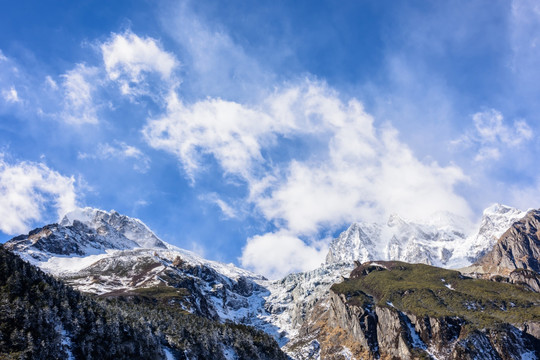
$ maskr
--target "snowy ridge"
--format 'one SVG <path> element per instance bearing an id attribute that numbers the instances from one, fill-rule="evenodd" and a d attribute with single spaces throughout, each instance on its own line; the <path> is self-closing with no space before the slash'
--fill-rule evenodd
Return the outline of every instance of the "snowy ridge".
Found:
<path id="1" fill-rule="evenodd" d="M 95 230 L 101 235 L 108 236 L 112 235 L 116 233 L 136 243 L 139 247 L 146 248 L 167 248 L 167 244 L 161 240 L 140 220 L 123 215 L 113 210 L 109 212 L 97 209 L 86 207 L 87 208 L 78 209 L 66 214 L 60 223 L 63 226 L 72 226 L 76 220 Z"/>
<path id="2" fill-rule="evenodd" d="M 511 227 L 513 223 L 518 221 L 524 217 L 528 211 L 524 211 L 503 205 L 499 204 L 495 204 L 485 209 L 477 232 L 469 238 L 470 247 L 464 256 L 472 263 L 476 262 L 480 258 L 493 248 L 498 239 L 503 235 L 503 233 Z"/>
<path id="3" fill-rule="evenodd" d="M 351 263 L 355 260 L 361 262 L 377 260 L 397 260 L 413 263 L 424 263 L 436 266 L 450 268 L 459 268 L 469 265 L 484 254 L 487 250 L 491 249 L 499 237 L 516 221 L 523 217 L 526 213 L 522 211 L 502 205 L 495 204 L 484 211 L 478 232 L 471 231 L 474 227 L 463 218 L 449 213 L 437 213 L 422 222 L 415 222 L 407 221 L 396 215 L 391 215 L 386 223 L 354 223 L 336 239 L 331 242 L 328 255 L 326 259 L 327 264 L 338 263 Z"/>
<path id="4" fill-rule="evenodd" d="M 272 334 L 277 339 L 280 346 L 284 345 L 291 339 L 297 336 L 300 328 L 309 315 L 309 311 L 314 307 L 315 303 L 327 297 L 330 287 L 344 277 L 349 275 L 354 266 L 343 264 L 328 264 L 311 271 L 300 273 L 291 274 L 280 280 L 273 281 L 259 282 L 269 291 L 264 297 L 264 305 L 265 313 L 261 313 L 259 317 L 264 323 L 269 324 L 280 330 L 277 334 L 264 330 Z"/>

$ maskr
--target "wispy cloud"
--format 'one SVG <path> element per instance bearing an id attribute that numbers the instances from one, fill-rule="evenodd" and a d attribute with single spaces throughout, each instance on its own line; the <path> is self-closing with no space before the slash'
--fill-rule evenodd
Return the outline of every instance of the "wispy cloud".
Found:
<path id="1" fill-rule="evenodd" d="M 147 172 L 150 167 L 150 158 L 139 149 L 123 142 L 118 141 L 113 144 L 106 143 L 98 145 L 95 153 L 79 153 L 77 158 L 81 159 L 120 160 L 134 160 L 133 166 L 134 170 L 144 173 Z"/>
<path id="2" fill-rule="evenodd" d="M 238 218 L 238 211 L 236 210 L 223 200 L 220 197 L 217 193 L 213 193 L 204 194 L 199 196 L 199 199 L 213 204 L 219 207 L 224 216 L 228 219 Z"/>
<path id="3" fill-rule="evenodd" d="M 97 106 L 94 101 L 94 97 L 99 81 L 99 69 L 95 67 L 80 64 L 62 76 L 62 87 L 64 102 L 64 108 L 61 114 L 62 119 L 66 122 L 73 125 L 94 124 L 99 123 L 97 112 Z"/>
<path id="4" fill-rule="evenodd" d="M 462 146 L 466 148 L 473 148 L 476 152 L 475 161 L 479 161 L 496 160 L 500 158 L 501 152 L 508 148 L 514 148 L 532 139 L 533 135 L 533 131 L 525 120 L 515 120 L 511 126 L 507 125 L 504 120 L 503 114 L 494 109 L 476 113 L 472 117 L 474 128 L 469 130 L 457 140 L 453 141 L 453 145 L 457 147 Z"/>
<path id="5" fill-rule="evenodd" d="M 164 14 L 164 27 L 170 37 L 176 41 L 186 55 L 183 60 L 186 80 L 183 84 L 184 92 L 190 96 L 217 97 L 233 100 L 241 98 L 251 98 L 261 93 L 268 86 L 272 86 L 271 82 L 274 77 L 263 65 L 244 50 L 242 46 L 238 45 L 224 29 L 217 24 L 206 22 L 192 10 L 189 1 L 180 1 Z"/>
<path id="6" fill-rule="evenodd" d="M 43 220 L 47 207 L 56 208 L 58 219 L 76 206 L 75 178 L 65 176 L 51 169 L 42 163 L 24 162 L 11 163 L 5 160 L 4 154 L 0 154 L 0 230 L 7 234 L 14 234 L 28 231 L 32 223 Z"/>
<path id="7" fill-rule="evenodd" d="M 9 89 L 3 90 L 2 91 L 2 95 L 5 101 L 9 103 L 17 103 L 21 102 L 21 99 L 19 98 L 17 90 L 16 91 L 15 87 L 11 86 Z"/>

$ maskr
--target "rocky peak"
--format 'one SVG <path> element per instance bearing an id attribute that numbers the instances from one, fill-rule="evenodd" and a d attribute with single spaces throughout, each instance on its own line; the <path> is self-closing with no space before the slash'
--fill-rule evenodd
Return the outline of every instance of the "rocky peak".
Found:
<path id="1" fill-rule="evenodd" d="M 494 204 L 484 210 L 477 233 L 469 237 L 471 245 L 466 255 L 469 261 L 473 263 L 477 261 L 493 248 L 497 241 L 503 233 L 511 227 L 513 223 L 519 220 L 525 216 L 526 212 L 507 206 L 500 204 Z"/>
<path id="2" fill-rule="evenodd" d="M 439 215 L 422 223 L 405 220 L 397 214 L 392 214 L 385 223 L 354 223 L 337 238 L 331 242 L 326 260 L 326 264 L 339 263 L 347 263 L 351 264 L 356 260 L 362 262 L 373 260 L 399 260 L 411 262 L 419 262 L 436 265 L 446 265 L 452 257 L 457 242 L 463 242 L 465 235 L 463 223 L 457 216 L 449 214 Z"/>
<path id="3" fill-rule="evenodd" d="M 5 248 L 18 253 L 27 260 L 36 259 L 34 260 L 45 261 L 51 257 L 56 256 L 85 256 L 103 253 L 107 250 L 124 250 L 139 247 L 136 243 L 119 234 L 113 237 L 106 237 L 84 223 L 75 219 L 70 225 L 65 226 L 57 224 L 52 224 L 32 230 L 28 235 L 21 235 L 14 238 L 4 244 Z"/>
<path id="4" fill-rule="evenodd" d="M 517 269 L 525 269 L 540 272 L 540 210 L 531 210 L 520 220 L 514 223 L 500 238 L 491 251 L 490 251 L 476 263 L 492 274 L 498 274 L 507 275 Z"/>
<path id="5" fill-rule="evenodd" d="M 380 245 L 381 233 L 381 226 L 378 224 L 358 223 L 354 223 L 336 239 L 331 242 L 328 254 L 326 260 L 326 264 L 343 263 L 353 263 L 354 259 L 362 262 L 374 259 L 380 256 L 378 249 Z"/>
<path id="6" fill-rule="evenodd" d="M 516 221 L 526 214 L 520 210 L 500 204 L 495 204 L 485 209 L 477 232 L 473 231 L 473 225 L 466 219 L 448 212 L 439 212 L 421 221 L 410 221 L 405 219 L 397 214 L 391 214 L 386 222 L 376 223 L 368 223 L 358 222 L 354 223 L 337 238 L 331 242 L 326 260 L 326 264 L 339 263 L 346 263 L 351 264 L 356 260 L 363 262 L 373 260 L 397 260 L 415 263 L 422 263 L 444 267 L 459 268 L 467 266 L 474 262 L 487 253 L 494 245 L 499 237 Z"/>
<path id="7" fill-rule="evenodd" d="M 100 234 L 104 236 L 117 233 L 136 243 L 140 248 L 157 248 L 166 249 L 168 245 L 161 240 L 143 223 L 140 220 L 123 215 L 113 210 L 109 212 L 88 207 L 75 210 L 65 215 L 60 224 L 64 226 L 73 225 L 76 220 L 95 230 Z"/>

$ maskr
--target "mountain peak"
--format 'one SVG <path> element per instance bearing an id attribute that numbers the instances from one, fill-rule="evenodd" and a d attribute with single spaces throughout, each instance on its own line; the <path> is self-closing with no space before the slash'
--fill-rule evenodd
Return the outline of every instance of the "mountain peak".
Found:
<path id="1" fill-rule="evenodd" d="M 66 226 L 73 225 L 76 220 L 95 230 L 101 235 L 105 235 L 114 232 L 118 232 L 129 240 L 133 241 L 143 248 L 158 248 L 165 249 L 170 247 L 155 235 L 141 220 L 124 215 L 119 214 L 116 210 L 112 210 L 109 212 L 102 210 L 89 207 L 77 209 L 66 214 L 59 225 Z"/>
<path id="2" fill-rule="evenodd" d="M 326 263 L 351 263 L 355 260 L 363 261 L 374 260 L 398 260 L 415 263 L 420 262 L 438 266 L 457 267 L 468 266 L 482 256 L 494 245 L 499 237 L 515 222 L 524 216 L 526 212 L 501 204 L 494 204 L 484 210 L 479 230 L 475 231 L 472 223 L 467 219 L 449 212 L 438 212 L 421 221 L 410 221 L 397 214 L 391 214 L 385 224 L 355 222 L 337 238 L 331 242 Z"/>
<path id="3" fill-rule="evenodd" d="M 540 272 L 540 264 L 538 260 L 540 257 L 540 210 L 530 210 L 527 214 L 518 221 L 514 222 L 512 226 L 502 235 L 493 248 L 477 262 L 477 265 L 484 266 L 492 273 L 499 273 L 506 275 L 512 271 L 518 269 L 532 270 L 536 272 Z"/>
<path id="4" fill-rule="evenodd" d="M 499 203 L 495 203 L 488 207 L 483 211 L 483 215 L 488 215 L 486 216 L 497 214 L 506 214 L 512 212 L 521 212 L 521 210 L 505 205 Z"/>

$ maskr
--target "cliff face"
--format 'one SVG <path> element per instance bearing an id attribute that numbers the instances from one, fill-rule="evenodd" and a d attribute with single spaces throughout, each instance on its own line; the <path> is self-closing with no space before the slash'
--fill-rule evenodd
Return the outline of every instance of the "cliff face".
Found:
<path id="1" fill-rule="evenodd" d="M 531 210 L 523 218 L 513 224 L 499 239 L 492 249 L 475 263 L 469 267 L 461 269 L 462 273 L 478 278 L 521 285 L 527 287 L 529 290 L 540 293 L 540 210 Z"/>
<path id="2" fill-rule="evenodd" d="M 526 216 L 512 225 L 501 237 L 490 252 L 480 259 L 476 265 L 483 267 L 485 271 L 494 274 L 509 275 L 513 270 L 520 269 L 524 269 L 536 272 L 540 272 L 540 210 L 529 211 Z"/>
<path id="3" fill-rule="evenodd" d="M 467 322 L 459 317 L 441 317 L 417 316 L 403 312 L 391 307 L 377 306 L 372 309 L 349 305 L 344 296 L 333 293 L 330 297 L 330 304 L 329 325 L 338 327 L 345 330 L 358 344 L 362 349 L 369 349 L 370 358 L 411 359 L 435 357 L 445 359 L 514 359 L 529 355 L 534 359 L 540 355 L 537 350 L 540 343 L 537 338 L 509 324 L 502 324 L 498 327 L 485 330 L 475 329 L 471 331 L 467 327 Z"/>
<path id="4" fill-rule="evenodd" d="M 396 262 L 365 263 L 353 271 L 351 278 L 333 286 L 327 299 L 316 306 L 315 315 L 305 323 L 297 341 L 290 344 L 288 350 L 299 359 L 314 359 L 318 356 L 323 359 L 430 359 L 497 359 L 538 358 L 540 354 L 539 330 L 540 326 L 540 296 L 521 286 L 462 277 L 458 272 L 421 265 L 414 265 Z"/>

